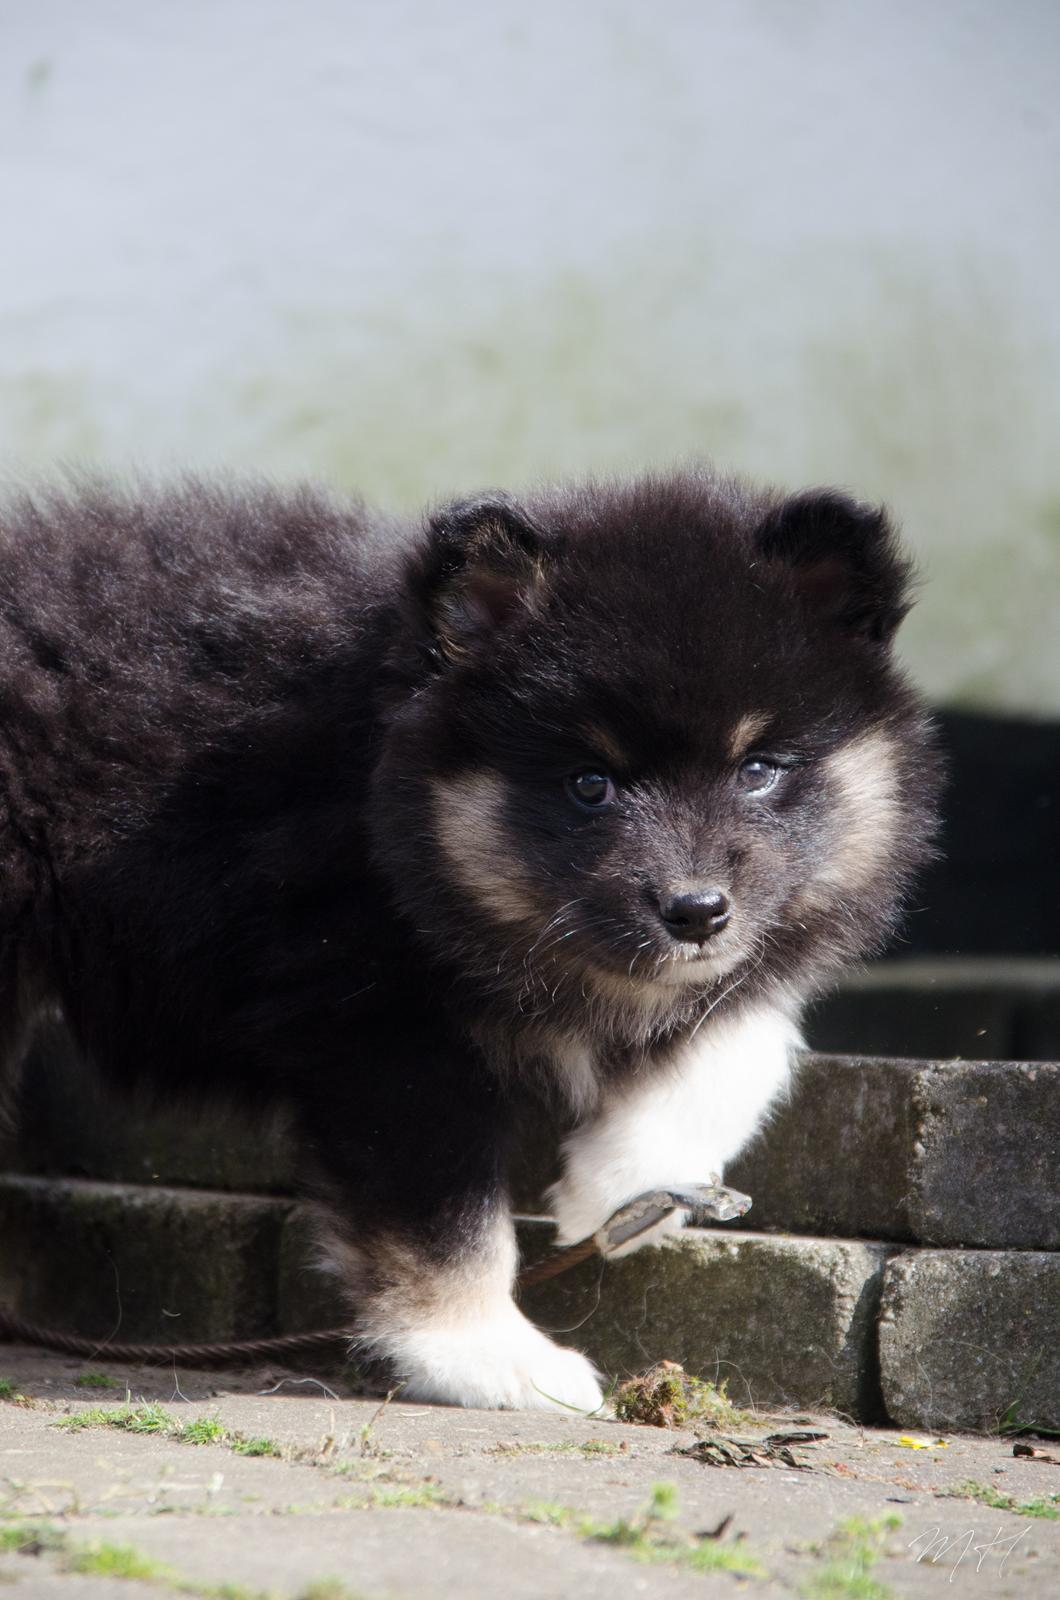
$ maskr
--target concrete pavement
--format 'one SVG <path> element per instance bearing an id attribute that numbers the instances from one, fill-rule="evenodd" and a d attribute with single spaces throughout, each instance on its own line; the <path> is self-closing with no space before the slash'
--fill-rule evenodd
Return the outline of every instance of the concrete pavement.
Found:
<path id="1" fill-rule="evenodd" d="M 628 1596 L 799 1596 L 806 1600 L 969 1595 L 988 1600 L 1060 1593 L 1060 1467 L 1040 1458 L 1014 1457 L 1011 1439 L 914 1435 L 854 1426 L 833 1415 L 758 1413 L 726 1428 L 666 1430 L 571 1415 L 471 1412 L 346 1396 L 331 1379 L 263 1369 L 223 1375 L 78 1362 L 0 1346 L 0 1580 L 15 1580 L 14 1594 L 64 1600 L 180 1594 L 223 1600 L 432 1600 L 436 1597 L 615 1600 Z M 709 1433 L 760 1442 L 777 1431 L 824 1432 L 827 1438 L 789 1446 L 793 1459 L 771 1467 L 717 1467 L 675 1452 Z M 1038 1445 L 1060 1459 L 1060 1446 Z"/>

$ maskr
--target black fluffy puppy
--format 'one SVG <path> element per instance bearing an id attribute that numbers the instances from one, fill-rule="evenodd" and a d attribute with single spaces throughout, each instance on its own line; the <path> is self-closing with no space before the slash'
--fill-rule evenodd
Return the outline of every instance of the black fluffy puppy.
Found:
<path id="1" fill-rule="evenodd" d="M 167 1093 L 221 1092 L 290 1109 L 331 1255 L 350 1292 L 353 1333 L 393 1365 L 413 1396 L 491 1406 L 597 1405 L 600 1390 L 588 1362 L 533 1329 L 509 1298 L 516 1257 L 504 1179 L 517 1082 L 536 1079 L 566 1103 L 574 1123 L 552 1201 L 562 1241 L 585 1237 L 636 1193 L 721 1172 L 784 1086 L 806 995 L 887 933 L 930 831 L 937 771 L 923 709 L 892 663 L 891 637 L 907 606 L 907 569 L 883 514 L 827 490 L 784 499 L 701 473 L 456 504 L 419 529 L 388 526 L 321 494 L 199 484 L 125 494 L 95 485 L 17 498 L 0 515 L 0 988 L 6 1057 L 16 1061 L 37 1007 L 57 999 L 82 1047 L 117 1084 L 148 1078 Z"/>

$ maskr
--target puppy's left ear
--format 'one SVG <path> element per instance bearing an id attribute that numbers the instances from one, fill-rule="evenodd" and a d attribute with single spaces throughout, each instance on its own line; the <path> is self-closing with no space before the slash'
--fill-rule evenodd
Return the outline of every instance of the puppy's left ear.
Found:
<path id="1" fill-rule="evenodd" d="M 547 538 L 526 509 L 509 495 L 498 492 L 451 504 L 433 516 L 428 526 L 429 544 L 412 580 L 436 644 L 447 658 L 457 658 L 510 624 L 521 611 L 529 610 L 545 582 L 548 563 Z"/>
<path id="2" fill-rule="evenodd" d="M 770 561 L 784 564 L 800 599 L 820 620 L 879 643 L 888 643 L 912 604 L 909 594 L 912 566 L 903 554 L 884 508 L 863 504 L 836 490 L 810 490 L 783 500 L 769 512 L 757 532 L 757 549 Z"/>

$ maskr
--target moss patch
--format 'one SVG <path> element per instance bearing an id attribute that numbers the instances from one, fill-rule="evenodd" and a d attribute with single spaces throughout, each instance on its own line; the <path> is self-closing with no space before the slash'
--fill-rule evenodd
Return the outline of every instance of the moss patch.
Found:
<path id="1" fill-rule="evenodd" d="M 719 1385 L 688 1375 L 678 1363 L 664 1360 L 646 1372 L 619 1385 L 612 1396 L 616 1416 L 623 1421 L 667 1428 L 688 1427 L 704 1424 L 713 1428 L 743 1426 L 755 1420 L 750 1414 L 735 1407 L 728 1398 L 724 1381 Z"/>
<path id="2" fill-rule="evenodd" d="M 17 1390 L 12 1380 L 5 1378 L 0 1378 L 0 1401 L 9 1404 L 26 1408 L 32 1407 L 36 1402 L 32 1398 Z"/>
<path id="3" fill-rule="evenodd" d="M 1022 1517 L 1060 1521 L 1060 1493 L 1019 1502 L 1013 1496 L 990 1485 L 983 1484 L 973 1480 L 967 1480 L 954 1487 L 939 1491 L 937 1497 L 970 1499 L 990 1508 L 1009 1512 Z"/>

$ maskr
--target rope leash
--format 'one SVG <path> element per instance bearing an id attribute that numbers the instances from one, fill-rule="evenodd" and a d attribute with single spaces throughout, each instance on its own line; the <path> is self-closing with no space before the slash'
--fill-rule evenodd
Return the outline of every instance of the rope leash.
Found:
<path id="1" fill-rule="evenodd" d="M 258 1339 L 176 1344 L 103 1342 L 65 1333 L 27 1321 L 0 1304 L 0 1342 L 17 1342 L 76 1356 L 142 1363 L 177 1361 L 198 1366 L 217 1366 L 263 1358 L 272 1358 L 349 1343 L 353 1336 L 346 1326 Z M 616 1211 L 599 1231 L 588 1238 L 558 1250 L 521 1270 L 516 1278 L 516 1293 L 566 1272 L 592 1256 L 608 1257 L 679 1210 L 689 1212 L 689 1222 L 732 1221 L 749 1211 L 752 1200 L 713 1179 L 709 1184 L 646 1192 Z"/>

